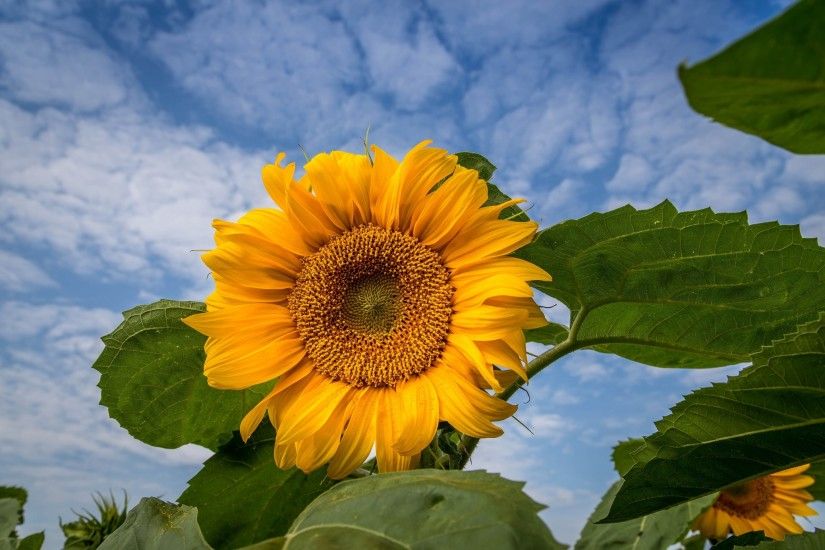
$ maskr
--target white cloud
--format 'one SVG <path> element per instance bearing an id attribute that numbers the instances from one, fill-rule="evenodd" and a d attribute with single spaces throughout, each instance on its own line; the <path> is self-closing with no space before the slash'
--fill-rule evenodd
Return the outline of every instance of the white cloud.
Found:
<path id="1" fill-rule="evenodd" d="M 42 287 L 53 287 L 57 285 L 55 281 L 39 267 L 32 262 L 16 254 L 0 249 L 0 286 L 11 292 L 21 292 L 32 289 Z"/>
<path id="2" fill-rule="evenodd" d="M 549 402 L 560 406 L 577 404 L 581 402 L 581 398 L 574 393 L 564 389 L 559 389 L 552 392 L 549 397 Z"/>
<path id="3" fill-rule="evenodd" d="M 106 277 L 131 277 L 136 284 L 152 285 L 169 272 L 197 281 L 206 273 L 193 249 L 212 247 L 211 221 L 214 217 L 233 216 L 254 204 L 267 205 L 257 170 L 268 160 L 264 154 L 249 154 L 215 140 L 206 129 L 170 126 L 159 120 L 137 114 L 129 110 L 115 110 L 96 118 L 78 117 L 47 108 L 31 113 L 0 99 L 0 118 L 7 122 L 3 129 L 15 138 L 0 140 L 0 162 L 4 167 L 0 202 L 5 240 L 48 246 L 58 254 L 59 261 L 79 273 L 106 272 Z"/>
<path id="4" fill-rule="evenodd" d="M 619 167 L 613 177 L 605 186 L 608 191 L 631 192 L 637 189 L 646 187 L 652 181 L 654 174 L 653 169 L 647 161 L 642 157 L 632 154 L 626 154 L 621 157 Z"/>
<path id="5" fill-rule="evenodd" d="M 462 69 L 439 40 L 429 20 L 409 9 L 411 5 L 401 2 L 390 2 L 377 5 L 349 5 L 344 14 L 365 57 L 364 61 L 370 80 L 368 86 L 371 92 L 379 94 L 389 94 L 397 109 L 407 111 L 418 108 L 424 101 L 436 94 L 442 96 L 455 90 L 462 77 Z"/>
<path id="6" fill-rule="evenodd" d="M 66 107 L 78 111 L 93 111 L 122 103 L 131 95 L 135 95 L 126 84 L 133 78 L 123 63 L 118 63 L 106 49 L 101 40 L 97 40 L 88 23 L 74 17 L 46 19 L 42 22 L 16 21 L 0 23 L 0 60 L 2 89 L 5 95 L 20 101 Z"/>
<path id="7" fill-rule="evenodd" d="M 558 445 L 569 433 L 575 429 L 575 423 L 569 419 L 558 414 L 552 413 L 539 413 L 535 414 L 531 414 L 522 419 L 532 430 L 536 439 L 546 440 Z"/>
<path id="8" fill-rule="evenodd" d="M 269 3 L 265 5 L 217 3 L 197 13 L 183 29 L 159 33 L 148 47 L 170 69 L 185 88 L 211 109 L 216 109 L 226 117 L 257 128 L 277 129 L 291 137 L 308 136 L 306 132 L 340 124 L 347 108 L 347 89 L 358 85 L 363 77 L 358 66 L 359 53 L 343 22 L 332 18 L 327 12 L 308 5 Z"/>
<path id="9" fill-rule="evenodd" d="M 604 365 L 590 361 L 581 361 L 578 357 L 574 356 L 563 363 L 563 369 L 583 383 L 606 379 L 609 375 L 609 371 Z"/>

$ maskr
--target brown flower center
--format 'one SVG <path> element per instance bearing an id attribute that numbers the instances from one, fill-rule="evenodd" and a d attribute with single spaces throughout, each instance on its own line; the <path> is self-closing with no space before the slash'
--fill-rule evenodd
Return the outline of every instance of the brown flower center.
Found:
<path id="1" fill-rule="evenodd" d="M 731 515 L 749 519 L 757 519 L 766 513 L 773 499 L 774 487 L 773 482 L 766 476 L 724 489 L 713 506 L 726 512 Z"/>
<path id="2" fill-rule="evenodd" d="M 438 254 L 411 236 L 371 225 L 363 225 L 334 238 L 314 254 L 305 258 L 288 303 L 294 321 L 317 371 L 354 386 L 393 387 L 399 382 L 427 370 L 441 356 L 449 332 L 453 291 L 449 275 Z"/>

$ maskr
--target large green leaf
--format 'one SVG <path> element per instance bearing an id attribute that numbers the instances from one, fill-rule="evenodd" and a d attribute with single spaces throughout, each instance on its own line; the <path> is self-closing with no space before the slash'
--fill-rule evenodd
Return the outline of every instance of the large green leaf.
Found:
<path id="1" fill-rule="evenodd" d="M 41 531 L 41 532 L 31 534 L 19 540 L 16 550 L 40 550 L 45 542 L 45 532 Z"/>
<path id="2" fill-rule="evenodd" d="M 730 537 L 712 547 L 712 550 L 729 550 L 746 547 L 753 550 L 820 550 L 825 547 L 825 531 L 817 529 L 813 532 L 787 536 L 783 541 L 775 541 L 767 539 L 760 532 L 747 534 L 736 537 Z"/>
<path id="3" fill-rule="evenodd" d="M 825 41 L 822 36 L 825 25 L 825 3 L 820 0 L 802 0 L 776 19 L 707 60 L 689 68 L 681 65 L 679 73 L 688 101 L 693 109 L 721 123 L 754 135 L 796 153 L 825 154 Z"/>
<path id="4" fill-rule="evenodd" d="M 738 536 L 729 536 L 711 547 L 711 550 L 731 550 L 737 547 L 751 547 L 756 546 L 762 542 L 771 540 L 764 535 L 763 531 L 757 531 L 753 532 L 749 532 Z"/>
<path id="5" fill-rule="evenodd" d="M 182 323 L 181 318 L 206 310 L 202 303 L 161 300 L 151 304 L 139 306 L 124 312 L 124 321 L 110 334 L 103 337 L 105 348 L 93 367 L 100 372 L 101 404 L 107 407 L 110 415 L 134 437 L 150 445 L 167 448 L 174 448 L 189 443 L 196 443 L 214 450 L 221 443 L 227 441 L 245 413 L 263 397 L 266 387 L 259 387 L 244 391 L 230 391 L 211 388 L 203 374 L 205 337 Z"/>
<path id="6" fill-rule="evenodd" d="M 523 484 L 481 471 L 414 470 L 409 472 L 382 474 L 340 483 L 310 504 L 293 524 L 283 541 L 283 547 L 295 550 L 321 548 L 355 548 L 349 541 L 358 540 L 369 548 L 410 549 L 472 548 L 477 550 L 492 549 L 499 550 L 523 548 L 559 549 L 567 547 L 557 542 L 536 513 L 543 508 L 521 491 Z"/>
<path id="7" fill-rule="evenodd" d="M 587 347 L 656 366 L 669 367 L 710 367 L 746 362 L 754 352 L 825 310 L 825 250 L 818 246 L 815 239 L 802 239 L 797 226 L 782 226 L 774 222 L 749 225 L 745 213 L 715 213 L 708 209 L 680 213 L 667 201 L 647 210 L 636 210 L 629 205 L 607 213 L 595 213 L 578 220 L 570 220 L 540 232 L 536 241 L 516 254 L 546 269 L 555 279 L 535 286 L 566 304 L 571 309 L 571 349 Z"/>
<path id="8" fill-rule="evenodd" d="M 642 438 L 634 438 L 623 441 L 619 443 L 613 448 L 612 457 L 615 469 L 620 476 L 625 476 L 628 471 L 636 464 L 633 454 L 646 444 Z"/>
<path id="9" fill-rule="evenodd" d="M 16 498 L 0 498 L 0 540 L 11 536 L 19 522 L 18 518 L 21 513 L 22 505 Z"/>
<path id="10" fill-rule="evenodd" d="M 204 539 L 200 531 L 197 519 L 198 511 L 191 507 L 168 503 L 156 498 L 143 498 L 136 507 L 129 512 L 124 523 L 104 540 L 98 550 L 166 550 L 170 549 L 183 550 L 210 550 L 209 546 Z"/>
<path id="11" fill-rule="evenodd" d="M 273 458 L 274 431 L 266 421 L 245 445 L 236 432 L 232 440 L 206 461 L 202 470 L 189 481 L 189 485 L 179 499 L 181 503 L 197 507 L 199 512 L 198 521 L 207 540 L 217 549 L 234 548 L 284 534 L 297 516 L 312 500 L 331 486 L 332 482 L 326 478 L 324 469 L 307 475 L 295 468 L 286 471 L 276 468 Z"/>
<path id="12" fill-rule="evenodd" d="M 730 485 L 798 465 L 825 459 L 825 313 L 818 320 L 803 325 L 794 333 L 753 355 L 753 365 L 724 383 L 697 390 L 674 407 L 670 415 L 656 423 L 658 432 L 645 439 L 645 443 L 629 454 L 635 463 L 626 474 L 624 483 L 616 497 L 607 521 L 621 521 L 647 514 L 711 493 Z"/>
<path id="13" fill-rule="evenodd" d="M 547 345 L 557 345 L 564 341 L 569 336 L 569 329 L 562 325 L 554 322 L 550 322 L 546 325 L 538 328 L 523 331 L 528 342 L 535 342 Z"/>
<path id="14" fill-rule="evenodd" d="M 688 531 L 691 523 L 702 511 L 713 503 L 716 495 L 712 495 L 649 515 L 619 523 L 601 524 L 595 523 L 606 515 L 621 484 L 620 480 L 611 486 L 585 525 L 579 539 L 575 545 L 575 550 L 595 550 L 610 549 L 661 550 L 680 541 Z"/>
<path id="15" fill-rule="evenodd" d="M 0 550 L 40 550 L 44 541 L 44 532 L 35 533 L 20 539 L 15 528 L 24 522 L 24 509 L 27 499 L 27 491 L 21 487 L 9 486 L 0 486 Z"/>
<path id="16" fill-rule="evenodd" d="M 24 507 L 27 501 L 27 492 L 24 488 L 15 486 L 0 486 L 0 499 L 6 499 L 8 498 L 17 500 L 19 504 L 19 509 L 17 521 L 17 524 L 22 524 L 24 521 Z M 0 529 L 0 536 L 3 535 L 2 529 Z"/>

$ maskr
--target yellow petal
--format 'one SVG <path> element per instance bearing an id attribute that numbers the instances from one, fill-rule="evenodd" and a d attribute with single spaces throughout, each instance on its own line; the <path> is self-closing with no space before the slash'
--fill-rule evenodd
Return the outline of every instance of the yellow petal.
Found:
<path id="1" fill-rule="evenodd" d="M 803 531 L 802 527 L 796 522 L 790 512 L 775 503 L 771 503 L 768 510 L 769 517 L 788 533 L 798 534 Z"/>
<path id="2" fill-rule="evenodd" d="M 772 476 L 785 477 L 792 477 L 803 473 L 810 468 L 810 464 L 805 464 L 800 466 L 799 466 L 773 473 Z"/>
<path id="3" fill-rule="evenodd" d="M 802 489 L 812 485 L 816 482 L 813 477 L 806 475 L 799 475 L 791 477 L 773 477 L 772 480 L 776 487 L 784 489 Z"/>
<path id="4" fill-rule="evenodd" d="M 300 441 L 296 446 L 297 453 L 296 466 L 306 473 L 310 473 L 329 461 L 337 450 L 346 421 L 349 417 L 352 404 L 351 400 L 342 400 L 326 422 L 315 434 Z"/>
<path id="5" fill-rule="evenodd" d="M 502 338 L 512 331 L 514 326 L 522 326 L 527 320 L 528 314 L 525 310 L 499 307 L 488 305 L 481 305 L 467 310 L 456 312 L 452 317 L 452 328 L 455 333 L 464 333 L 476 340 L 494 340 Z"/>
<path id="6" fill-rule="evenodd" d="M 278 395 L 293 385 L 298 383 L 304 380 L 315 372 L 314 363 L 306 357 L 292 369 L 281 377 L 279 379 L 273 391 L 273 395 Z"/>
<path id="7" fill-rule="evenodd" d="M 381 473 L 407 470 L 411 468 L 413 458 L 408 455 L 402 455 L 394 449 L 394 445 L 402 428 L 400 425 L 403 420 L 402 404 L 395 391 L 390 389 L 378 390 L 379 407 L 376 428 L 376 460 Z"/>
<path id="8" fill-rule="evenodd" d="M 502 434 L 502 429 L 491 423 L 490 418 L 502 419 L 511 415 L 517 408 L 498 399 L 492 397 L 449 370 L 444 368 L 434 367 L 425 372 L 424 376 L 429 377 L 439 397 L 440 417 L 448 422 L 461 432 L 476 437 L 496 437 Z"/>
<path id="9" fill-rule="evenodd" d="M 283 337 L 259 347 L 250 347 L 251 351 L 239 354 L 230 350 L 224 352 L 219 347 L 217 352 L 208 352 L 204 367 L 204 372 L 210 386 L 222 389 L 242 389 L 271 380 L 287 372 L 303 358 L 305 353 L 302 341 L 296 338 Z"/>
<path id="10" fill-rule="evenodd" d="M 504 220 L 491 220 L 469 227 L 461 234 L 444 248 L 443 255 L 446 265 L 451 268 L 457 269 L 463 266 L 484 262 L 491 258 L 508 254 L 532 241 L 539 226 L 534 222 L 516 222 Z"/>
<path id="11" fill-rule="evenodd" d="M 452 280 L 455 287 L 454 302 L 456 311 L 471 309 L 484 303 L 491 298 L 502 297 L 511 297 L 526 298 L 532 301 L 533 290 L 525 281 L 507 274 L 498 274 L 482 280 L 469 281 L 462 283 Z"/>
<path id="12" fill-rule="evenodd" d="M 523 358 L 518 356 L 503 340 L 493 340 L 489 341 L 475 342 L 479 349 L 485 356 L 488 361 L 500 367 L 509 369 L 513 371 L 526 382 L 528 378 L 524 366 L 524 362 Z"/>
<path id="13" fill-rule="evenodd" d="M 254 432 L 262 421 L 274 392 L 273 390 L 245 415 L 240 424 L 240 436 L 245 443 Z"/>
<path id="14" fill-rule="evenodd" d="M 380 224 L 384 216 L 378 215 L 383 198 L 394 174 L 398 166 L 398 161 L 377 146 L 372 145 L 371 150 L 374 156 L 374 160 L 371 175 L 369 191 L 370 195 L 370 207 L 371 221 Z"/>
<path id="15" fill-rule="evenodd" d="M 337 451 L 330 462 L 327 474 L 331 479 L 342 479 L 348 475 L 365 461 L 375 441 L 376 435 L 376 424 L 378 393 L 373 391 L 359 390 L 358 394 L 354 401 L 352 415 L 345 429 Z"/>
<path id="16" fill-rule="evenodd" d="M 410 150 L 395 171 L 385 187 L 382 195 L 378 197 L 374 217 L 384 227 L 407 232 L 411 227 L 412 210 L 435 185 L 454 171 L 457 161 L 455 156 L 447 155 L 445 150 L 427 147 L 431 141 L 423 141 Z"/>
<path id="17" fill-rule="evenodd" d="M 395 450 L 402 455 L 409 455 L 416 454 L 429 445 L 435 435 L 438 426 L 439 416 L 438 396 L 428 378 L 424 376 L 418 376 L 399 384 L 397 391 L 403 403 L 404 419 L 402 423 L 402 429 L 395 444 Z"/>
<path id="18" fill-rule="evenodd" d="M 309 437 L 321 429 L 341 401 L 346 398 L 351 391 L 349 387 L 342 383 L 333 381 L 325 378 L 317 387 L 307 387 L 293 405 L 284 414 L 278 427 L 277 439 L 280 444 L 284 444 L 300 440 Z"/>
<path id="19" fill-rule="evenodd" d="M 250 303 L 224 308 L 218 311 L 194 314 L 183 319 L 184 323 L 205 335 L 217 337 L 240 333 L 262 337 L 269 336 L 276 337 L 295 327 L 288 309 L 279 305 L 262 303 Z"/>
<path id="20" fill-rule="evenodd" d="M 477 371 L 488 385 L 498 393 L 503 389 L 500 385 L 493 372 L 493 368 L 491 364 L 487 362 L 484 355 L 474 341 L 463 334 L 457 333 L 450 334 L 448 345 L 456 346 L 456 348 Z"/>
<path id="21" fill-rule="evenodd" d="M 294 180 L 295 164 L 291 163 L 284 167 L 281 166 L 286 154 L 282 152 L 277 155 L 274 163 L 265 165 L 261 172 L 262 180 L 267 191 L 275 203 L 285 210 L 286 204 L 286 196 L 288 188 L 293 184 Z"/>
<path id="22" fill-rule="evenodd" d="M 413 233 L 422 243 L 436 250 L 440 249 L 465 227 L 471 218 L 473 213 L 479 209 L 487 199 L 487 188 L 485 183 L 479 180 L 475 171 L 457 167 L 454 173 L 437 189 L 424 197 L 414 209 L 412 217 Z"/>
<path id="23" fill-rule="evenodd" d="M 316 249 L 326 244 L 331 236 L 341 232 L 330 219 L 318 201 L 312 194 L 296 185 L 290 188 L 287 197 L 287 206 L 286 211 L 288 218 L 298 232 L 302 233 L 306 241 Z"/>
<path id="24" fill-rule="evenodd" d="M 274 447 L 274 460 L 279 469 L 286 470 L 292 468 L 296 465 L 297 452 L 295 443 L 291 443 L 283 445 L 276 444 Z"/>
<path id="25" fill-rule="evenodd" d="M 226 236 L 237 233 L 248 234 L 258 234 L 262 237 L 275 242 L 276 244 L 298 256 L 306 256 L 313 251 L 300 234 L 296 231 L 283 211 L 271 208 L 260 208 L 251 210 L 242 216 L 236 224 L 227 225 L 231 222 L 223 222 L 219 220 L 213 221 L 213 226 L 217 225 L 216 230 L 220 230 L 221 236 Z M 220 238 L 216 234 L 216 242 Z"/>
<path id="26" fill-rule="evenodd" d="M 483 280 L 504 273 L 525 281 L 551 281 L 552 277 L 541 268 L 530 262 L 517 258 L 507 256 L 488 260 L 482 263 L 466 264 L 456 268 L 453 272 L 452 279 L 457 287 L 467 281 Z"/>

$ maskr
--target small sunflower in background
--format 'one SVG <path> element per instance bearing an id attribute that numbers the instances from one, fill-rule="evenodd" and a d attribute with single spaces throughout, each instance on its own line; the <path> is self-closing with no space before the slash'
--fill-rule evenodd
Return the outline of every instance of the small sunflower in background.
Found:
<path id="1" fill-rule="evenodd" d="M 745 482 L 722 490 L 714 504 L 694 521 L 693 527 L 709 538 L 719 540 L 728 536 L 731 532 L 735 535 L 756 531 L 763 531 L 767 537 L 782 541 L 787 534 L 798 534 L 803 532 L 803 528 L 797 523 L 794 516 L 815 516 L 817 512 L 806 504 L 814 498 L 805 488 L 811 486 L 815 481 L 813 477 L 803 474 L 811 465 L 806 464 Z"/>
<path id="2" fill-rule="evenodd" d="M 432 441 L 440 420 L 473 437 L 497 437 L 503 431 L 492 422 L 508 418 L 517 408 L 489 394 L 484 388 L 499 390 L 518 375 L 526 380 L 526 350 L 523 330 L 547 324 L 533 297 L 528 281 L 550 281 L 550 276 L 536 265 L 507 255 L 534 239 L 537 223 L 499 219 L 501 212 L 521 200 L 487 207 L 488 187 L 476 171 L 457 166 L 457 158 L 422 141 L 399 162 L 374 145 L 371 156 L 336 151 L 315 156 L 305 166 L 305 174 L 296 181 L 294 163 L 282 167 L 283 153 L 262 170 L 264 185 L 278 207 L 251 210 L 236 223 L 216 220 L 216 248 L 202 256 L 213 275 L 217 290 L 206 300 L 207 312 L 188 317 L 184 322 L 207 336 L 205 373 L 212 387 L 241 390 L 277 378 L 274 389 L 244 417 L 239 428 L 246 441 L 267 413 L 276 430 L 275 461 L 283 469 L 296 465 L 307 473 L 329 462 L 328 476 L 342 479 L 361 465 L 374 447 L 380 472 L 414 469 L 422 450 Z"/>

